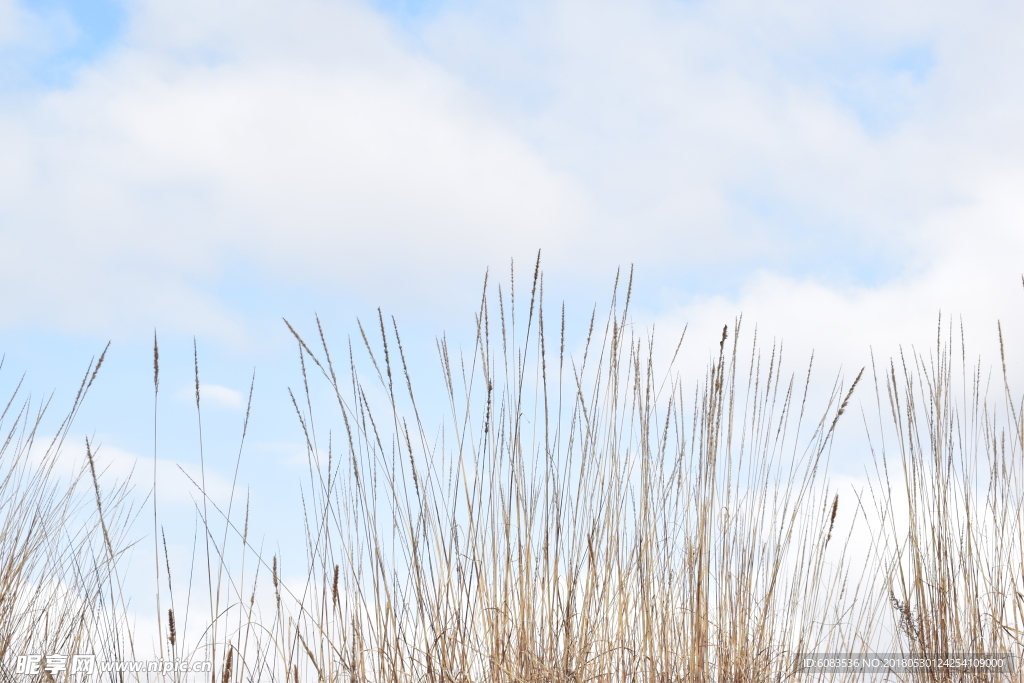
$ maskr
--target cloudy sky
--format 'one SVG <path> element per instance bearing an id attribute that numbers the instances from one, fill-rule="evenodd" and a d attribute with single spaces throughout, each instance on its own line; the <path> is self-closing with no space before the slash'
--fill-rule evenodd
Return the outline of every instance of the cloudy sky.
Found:
<path id="1" fill-rule="evenodd" d="M 379 306 L 396 317 L 427 360 L 442 329 L 467 336 L 484 273 L 505 279 L 513 258 L 526 272 L 539 248 L 543 253 L 547 294 L 582 312 L 607 298 L 617 268 L 636 266 L 636 320 L 674 333 L 687 324 L 701 359 L 723 325 L 741 312 L 769 338 L 783 338 L 801 355 L 815 349 L 831 372 L 863 365 L 871 348 L 886 356 L 902 345 L 931 343 L 939 313 L 964 323 L 977 353 L 990 352 L 1000 318 L 1012 351 L 1024 337 L 1024 77 L 1024 6 L 994 1 L 833 2 L 720 0 L 529 0 L 517 3 L 464 0 L 0 0 L 0 340 L 7 355 L 1 380 L 11 387 L 23 371 L 33 392 L 67 398 L 91 357 L 112 341 L 108 364 L 77 427 L 103 442 L 117 467 L 152 456 L 152 334 L 161 334 L 163 458 L 195 464 L 189 394 L 194 336 L 213 422 L 227 425 L 222 436 L 210 427 L 215 464 L 228 482 L 252 372 L 256 372 L 258 422 L 251 455 L 264 473 L 294 468 L 302 444 L 284 392 L 296 379 L 296 355 L 281 316 L 310 331 L 317 312 L 340 341 Z"/>
<path id="2" fill-rule="evenodd" d="M 512 256 L 527 262 L 542 247 L 549 279 L 568 287 L 601 289 L 619 265 L 637 264 L 642 301 L 654 316 L 713 298 L 802 309 L 815 296 L 858 308 L 900 298 L 899 308 L 952 309 L 1018 294 L 1022 149 L 1019 29 L 1024 16 L 1004 3 L 918 3 L 572 2 L 250 1 L 242 2 L 0 1 L 0 277 L 9 295 L 0 314 L 4 334 L 42 333 L 100 340 L 145 337 L 154 327 L 227 345 L 250 345 L 262 319 L 336 303 L 335 317 L 358 305 L 460 316 L 486 268 L 505 270 Z"/>

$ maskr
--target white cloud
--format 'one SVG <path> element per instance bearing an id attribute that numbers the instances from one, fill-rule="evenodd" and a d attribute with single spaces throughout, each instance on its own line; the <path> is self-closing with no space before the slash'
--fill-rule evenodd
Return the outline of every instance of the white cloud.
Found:
<path id="1" fill-rule="evenodd" d="M 1004 86 L 1015 78 L 1007 69 L 1024 55 L 1014 35 L 1023 22 L 1019 10 L 994 6 L 786 3 L 781 6 L 734 2 L 684 3 L 565 2 L 535 4 L 509 22 L 495 6 L 481 5 L 448 16 L 434 27 L 432 44 L 446 66 L 504 107 L 503 118 L 515 129 L 542 142 L 546 157 L 557 167 L 568 167 L 592 194 L 605 231 L 598 260 L 637 261 L 640 284 L 666 291 L 662 324 L 691 322 L 715 344 L 722 325 L 739 313 L 808 355 L 811 347 L 848 367 L 863 361 L 871 344 L 881 353 L 898 352 L 898 344 L 931 344 L 940 310 L 949 317 L 963 314 L 980 347 L 991 351 L 996 319 L 1018 316 L 1024 206 L 1017 190 L 1024 168 L 1024 138 L 1014 120 L 1024 109 L 1024 98 Z M 919 77 L 900 72 L 899 57 L 911 48 L 934 54 L 934 65 Z M 885 123 L 878 128 L 864 119 L 864 108 L 872 109 Z"/>
<path id="2" fill-rule="evenodd" d="M 218 407 L 232 409 L 240 409 L 246 406 L 246 397 L 239 391 L 216 384 L 200 383 L 200 397 L 202 405 L 207 406 L 211 404 Z M 177 400 L 188 403 L 195 404 L 195 386 L 191 385 L 180 389 L 174 395 Z"/>
<path id="3" fill-rule="evenodd" d="M 98 443 L 91 443 L 94 463 L 100 485 L 108 489 L 128 484 L 140 501 L 153 490 L 154 481 L 158 482 L 156 490 L 159 503 L 192 506 L 194 501 L 202 501 L 202 489 L 214 504 L 222 505 L 229 500 L 231 493 L 231 481 L 209 467 L 205 470 L 191 463 L 162 458 L 155 458 L 139 455 L 115 446 Z M 65 441 L 57 457 L 53 459 L 52 475 L 71 478 L 87 471 L 87 459 L 84 439 L 70 439 Z M 49 438 L 37 439 L 31 455 L 34 462 L 39 464 L 51 442 Z M 244 492 L 236 492 L 236 497 L 244 496 Z"/>
<path id="4" fill-rule="evenodd" d="M 5 47 L 19 38 L 19 25 L 23 20 L 23 12 L 14 0 L 0 0 L 0 47 Z"/>
<path id="5" fill-rule="evenodd" d="M 264 2 L 224 14 L 204 10 L 196 23 L 188 5 L 140 4 L 125 47 L 83 73 L 77 85 L 24 106 L 0 119 L 0 142 L 9 152 L 0 164 L 0 220 L 11 228 L 1 236 L 7 283 L 37 282 L 7 314 L 7 322 L 50 318 L 78 328 L 134 324 L 158 311 L 170 325 L 230 334 L 233 316 L 205 288 L 218 280 L 224 259 L 250 261 L 269 274 L 305 284 L 338 285 L 360 292 L 471 265 L 475 280 L 488 262 L 504 263 L 511 254 L 556 241 L 562 228 L 578 222 L 581 210 L 574 181 L 549 169 L 530 146 L 491 120 L 460 85 L 441 70 L 401 52 L 382 22 L 364 9 L 345 4 Z"/>
<path id="6" fill-rule="evenodd" d="M 757 266 L 783 271 L 813 267 L 813 261 L 828 255 L 855 274 L 877 260 L 897 270 L 907 258 L 931 256 L 933 216 L 976 198 L 978 177 L 1000 156 L 1020 167 L 1021 135 L 1008 119 L 992 127 L 965 128 L 971 118 L 1021 109 L 1021 99 L 992 83 L 982 94 L 988 105 L 957 95 L 978 88 L 970 73 L 1008 73 L 994 62 L 1013 63 L 1021 48 L 1000 28 L 993 46 L 981 39 L 986 26 L 1021 23 L 1017 12 L 974 7 L 965 12 L 941 5 L 897 10 L 888 5 L 754 5 L 739 2 L 673 3 L 558 2 L 535 5 L 520 22 L 499 19 L 500 11 L 475 10 L 455 15 L 437 26 L 433 44 L 447 66 L 505 107 L 505 119 L 543 144 L 546 156 L 557 166 L 569 167 L 592 192 L 616 250 L 600 256 L 666 267 L 721 266 L 745 271 Z M 910 48 L 935 53 L 935 66 L 918 82 L 892 65 Z M 876 131 L 862 119 L 864 107 L 889 123 Z M 539 99 L 544 103 L 527 109 L 514 106 Z M 892 98 L 903 103 L 890 113 Z"/>
<path id="7" fill-rule="evenodd" d="M 51 14 L 47 21 L 25 10 L 17 0 L 0 0 L 0 50 L 16 49 L 33 56 L 49 47 L 58 34 L 67 32 L 68 26 L 63 17 L 58 14 Z"/>
<path id="8" fill-rule="evenodd" d="M 245 398 L 239 391 L 218 385 L 212 384 L 200 384 L 200 395 L 202 400 L 213 403 L 222 407 L 237 409 L 245 407 Z"/>

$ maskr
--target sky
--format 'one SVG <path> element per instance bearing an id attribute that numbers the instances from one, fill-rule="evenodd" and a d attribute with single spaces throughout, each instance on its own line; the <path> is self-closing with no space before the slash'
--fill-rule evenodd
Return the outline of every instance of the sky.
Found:
<path id="1" fill-rule="evenodd" d="M 1024 6 L 994 1 L 835 2 L 720 0 L 522 0 L 244 0 L 0 0 L 0 277 L 1 387 L 12 387 L 24 372 L 28 390 L 66 406 L 90 360 L 111 342 L 105 366 L 73 434 L 100 443 L 115 473 L 153 458 L 152 335 L 159 337 L 162 367 L 156 457 L 194 468 L 198 462 L 192 381 L 195 349 L 204 386 L 206 456 L 218 486 L 230 486 L 249 384 L 255 379 L 253 423 L 240 478 L 265 492 L 301 478 L 304 448 L 286 390 L 301 381 L 295 344 L 281 318 L 312 335 L 317 314 L 339 346 L 379 309 L 399 321 L 417 367 L 430 367 L 439 333 L 471 346 L 473 317 L 485 273 L 503 282 L 513 261 L 525 280 L 540 249 L 548 300 L 564 301 L 574 322 L 608 298 L 617 270 L 635 268 L 634 320 L 671 337 L 686 327 L 701 369 L 723 326 L 739 315 L 765 339 L 784 339 L 794 358 L 816 357 L 822 372 L 850 376 L 871 359 L 933 344 L 938 316 L 964 326 L 971 352 L 995 363 L 997 320 L 1003 324 L 1012 376 L 1020 376 L 1024 312 L 1024 77 Z"/>

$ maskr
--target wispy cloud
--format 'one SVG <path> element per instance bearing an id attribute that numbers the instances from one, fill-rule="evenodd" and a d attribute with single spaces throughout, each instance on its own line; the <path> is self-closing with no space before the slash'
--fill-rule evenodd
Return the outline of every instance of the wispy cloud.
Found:
<path id="1" fill-rule="evenodd" d="M 200 383 L 200 401 L 206 405 L 212 404 L 219 407 L 233 409 L 245 408 L 245 398 L 241 392 L 221 385 Z M 195 402 L 195 386 L 183 388 L 176 392 L 175 397 L 180 401 Z"/>
<path id="2" fill-rule="evenodd" d="M 191 506 L 194 501 L 202 501 L 203 491 L 216 504 L 227 503 L 231 492 L 231 482 L 219 473 L 209 468 L 204 471 L 197 465 L 177 460 L 140 455 L 116 446 L 94 441 L 91 445 L 98 479 L 103 487 L 129 486 L 134 492 L 136 501 L 141 501 L 153 491 L 154 481 L 158 483 L 156 493 L 160 503 Z M 84 439 L 68 439 L 54 462 L 53 475 L 72 478 L 87 471 L 88 466 Z M 41 439 L 32 453 L 34 461 L 39 462 L 51 440 Z"/>

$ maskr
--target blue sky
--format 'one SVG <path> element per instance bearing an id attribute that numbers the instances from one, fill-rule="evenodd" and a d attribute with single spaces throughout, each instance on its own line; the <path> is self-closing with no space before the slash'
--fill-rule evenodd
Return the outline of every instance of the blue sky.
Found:
<path id="1" fill-rule="evenodd" d="M 581 320 L 609 291 L 617 267 L 637 266 L 636 320 L 671 334 L 688 323 L 698 359 L 715 343 L 722 325 L 741 313 L 804 358 L 814 349 L 825 373 L 863 365 L 872 347 L 883 355 L 933 340 L 937 313 L 963 317 L 979 352 L 990 352 L 997 318 L 1012 341 L 1022 334 L 1020 277 L 1024 264 L 1024 91 L 1016 65 L 1024 62 L 1024 10 L 1005 3 L 614 0 L 540 0 L 512 3 L 466 0 L 231 0 L 214 4 L 189 0 L 0 0 L 0 282 L 7 293 L 0 315 L 5 387 L 24 372 L 32 392 L 67 400 L 89 359 L 112 341 L 108 365 L 77 425 L 128 459 L 152 456 L 151 346 L 156 328 L 165 365 L 158 456 L 186 464 L 197 460 L 190 387 L 194 338 L 210 393 L 208 431 L 212 467 L 229 477 L 242 412 L 238 402 L 256 371 L 256 421 L 242 477 L 264 496 L 301 471 L 292 460 L 303 449 L 285 389 L 297 383 L 296 352 L 281 317 L 310 331 L 317 312 L 339 345 L 379 308 L 397 317 L 425 379 L 433 373 L 433 339 L 443 331 L 470 345 L 472 316 L 485 271 L 503 279 L 512 258 L 525 270 L 542 248 L 548 294 Z"/>
<path id="2" fill-rule="evenodd" d="M 73 83 L 77 69 L 100 58 L 116 43 L 126 26 L 126 7 L 115 1 L 65 2 L 61 1 L 40 0 L 22 3 L 21 7 L 28 23 L 35 24 L 38 31 L 33 40 L 19 41 L 5 50 L 4 61 L 9 81 L 3 84 L 8 88 L 40 88 L 67 87 Z"/>

